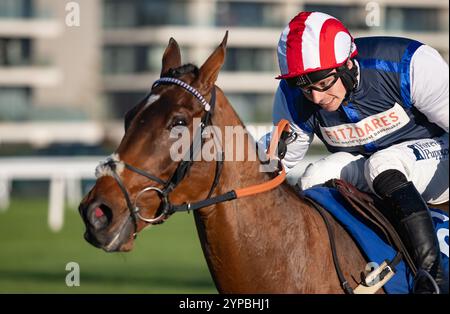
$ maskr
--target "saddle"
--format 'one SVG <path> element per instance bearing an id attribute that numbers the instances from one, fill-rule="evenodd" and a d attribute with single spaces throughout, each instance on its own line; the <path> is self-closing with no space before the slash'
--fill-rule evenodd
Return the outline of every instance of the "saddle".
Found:
<path id="1" fill-rule="evenodd" d="M 370 195 L 360 191 L 352 185 L 340 179 L 332 179 L 325 183 L 322 188 L 312 189 L 301 192 L 298 186 L 295 186 L 305 200 L 313 206 L 323 218 L 326 225 L 331 247 L 335 269 L 344 292 L 350 294 L 368 294 L 375 293 L 389 281 L 396 274 L 397 270 L 405 274 L 405 266 L 408 266 L 412 275 L 415 276 L 417 271 L 413 261 L 396 230 L 387 218 L 389 211 L 385 206 L 380 198 L 375 195 Z M 322 206 L 327 203 L 328 197 L 333 194 L 340 195 L 348 215 L 357 217 L 358 221 L 371 230 L 373 234 L 377 234 L 379 239 L 392 248 L 390 253 L 391 257 L 381 262 L 379 267 L 367 274 L 361 271 L 361 278 L 358 287 L 352 289 L 344 276 L 337 256 L 334 232 L 331 228 L 326 213 L 331 207 L 326 209 Z M 389 293 L 394 293 L 395 286 L 407 284 L 407 281 L 399 282 L 399 280 L 407 280 L 406 277 L 397 277 L 394 284 L 389 284 Z M 324 191 L 335 191 L 336 193 L 327 192 L 323 195 Z M 334 207 L 333 211 L 339 209 Z"/>
<path id="2" fill-rule="evenodd" d="M 389 209 L 385 205 L 381 199 L 375 195 L 362 192 L 348 182 L 338 179 L 332 179 L 324 184 L 327 187 L 336 189 L 350 205 L 355 214 L 364 220 L 364 223 L 372 229 L 378 232 L 378 234 L 383 235 L 385 240 L 398 252 L 398 256 L 391 262 L 393 264 L 403 259 L 415 276 L 417 270 L 412 258 L 411 257 L 397 232 L 395 228 L 387 218 L 389 213 Z"/>

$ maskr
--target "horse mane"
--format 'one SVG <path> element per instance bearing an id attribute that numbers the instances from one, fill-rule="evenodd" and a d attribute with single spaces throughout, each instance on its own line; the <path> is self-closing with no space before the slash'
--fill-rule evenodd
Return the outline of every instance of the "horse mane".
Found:
<path id="1" fill-rule="evenodd" d="M 177 78 L 181 77 L 182 75 L 191 73 L 194 74 L 195 77 L 198 77 L 199 73 L 199 69 L 196 65 L 189 63 L 187 64 L 186 64 L 174 69 L 170 68 L 167 74 L 168 77 Z"/>

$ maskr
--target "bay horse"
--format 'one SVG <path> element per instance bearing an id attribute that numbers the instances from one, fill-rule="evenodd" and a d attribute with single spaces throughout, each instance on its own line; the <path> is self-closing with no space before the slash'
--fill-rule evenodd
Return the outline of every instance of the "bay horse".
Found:
<path id="1" fill-rule="evenodd" d="M 170 216 L 161 214 L 161 208 L 166 206 L 168 197 L 172 203 L 181 204 L 195 203 L 227 192 L 233 189 L 260 184 L 272 180 L 274 175 L 259 171 L 260 161 L 247 159 L 249 152 L 256 149 L 252 136 L 246 136 L 244 161 L 223 161 L 219 177 L 216 162 L 203 160 L 192 162 L 171 189 L 162 193 L 164 184 L 179 174 L 179 163 L 172 160 L 169 151 L 174 140 L 169 135 L 171 128 L 182 125 L 192 128 L 194 119 L 205 117 L 206 104 L 215 103 L 214 112 L 208 111 L 210 122 L 224 132 L 226 126 L 244 126 L 220 88 L 215 85 L 220 70 L 224 62 L 228 34 L 200 68 L 190 65 L 182 65 L 179 46 L 172 37 L 163 55 L 161 77 L 167 80 L 154 85 L 150 94 L 126 115 L 126 132 L 114 154 L 100 169 L 101 173 L 94 186 L 81 202 L 79 210 L 86 226 L 85 239 L 93 245 L 106 251 L 131 251 L 135 239 L 135 235 L 145 227 L 161 223 Z M 320 214 L 285 182 L 268 191 L 226 202 L 218 202 L 194 211 L 195 222 L 204 255 L 217 290 L 221 293 L 344 293 L 334 266 L 330 243 L 324 221 Z M 327 214 L 335 237 L 337 254 L 344 276 L 349 279 L 349 284 L 354 288 L 367 262 L 350 236 L 331 216 Z M 138 218 L 129 212 L 137 198 L 145 202 L 145 210 L 138 210 Z M 167 82 L 171 77 L 175 83 Z"/>

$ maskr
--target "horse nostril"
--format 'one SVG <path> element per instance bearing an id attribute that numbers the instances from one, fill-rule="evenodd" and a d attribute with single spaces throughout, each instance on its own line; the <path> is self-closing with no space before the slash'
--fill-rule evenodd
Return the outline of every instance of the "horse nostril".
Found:
<path id="1" fill-rule="evenodd" d="M 105 216 L 105 215 L 103 211 L 100 207 L 96 207 L 98 208 L 95 208 L 95 217 L 98 218 Z"/>
<path id="2" fill-rule="evenodd" d="M 108 226 L 110 223 L 112 219 L 112 211 L 109 207 L 104 204 L 100 204 L 100 205 L 92 207 L 89 212 L 88 217 L 90 223 L 94 228 L 95 230 L 99 230 L 104 228 Z"/>

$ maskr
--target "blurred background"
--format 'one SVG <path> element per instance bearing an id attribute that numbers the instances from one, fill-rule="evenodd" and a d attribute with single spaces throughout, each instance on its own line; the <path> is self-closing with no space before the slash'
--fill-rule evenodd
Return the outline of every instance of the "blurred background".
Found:
<path id="1" fill-rule="evenodd" d="M 449 3 L 445 0 L 384 0 L 370 1 L 348 0 L 5 0 L 0 0 L 0 292 L 46 292 L 69 293 L 89 292 L 180 293 L 216 293 L 201 252 L 192 216 L 184 214 L 176 215 L 165 224 L 142 234 L 134 251 L 127 254 L 106 254 L 88 245 L 82 238 L 83 226 L 76 209 L 81 197 L 93 183 L 94 169 L 98 162 L 113 151 L 123 134 L 123 114 L 147 94 L 153 81 L 159 76 L 162 54 L 171 36 L 181 45 L 183 62 L 190 62 L 200 65 L 220 42 L 226 30 L 230 31 L 226 60 L 218 82 L 245 123 L 252 126 L 257 138 L 270 129 L 273 95 L 278 83 L 273 79 L 278 73 L 276 50 L 279 35 L 289 20 L 300 11 L 321 11 L 339 18 L 355 36 L 389 35 L 413 38 L 435 47 L 448 62 L 449 54 Z M 65 265 L 71 261 L 79 263 L 81 270 L 81 283 L 79 287 L 67 287 Z M 324 151 L 320 144 L 315 142 L 308 158 L 318 158 Z"/>

